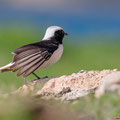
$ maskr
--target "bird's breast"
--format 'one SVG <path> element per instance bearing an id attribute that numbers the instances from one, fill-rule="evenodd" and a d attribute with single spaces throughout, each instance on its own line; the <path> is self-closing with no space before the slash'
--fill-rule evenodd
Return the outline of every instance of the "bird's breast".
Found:
<path id="1" fill-rule="evenodd" d="M 39 69 L 48 67 L 49 66 L 55 63 L 61 58 L 63 51 L 63 45 L 59 45 L 58 49 L 55 51 L 54 52 L 50 58 L 50 59 L 44 62 L 39 68 Z"/>

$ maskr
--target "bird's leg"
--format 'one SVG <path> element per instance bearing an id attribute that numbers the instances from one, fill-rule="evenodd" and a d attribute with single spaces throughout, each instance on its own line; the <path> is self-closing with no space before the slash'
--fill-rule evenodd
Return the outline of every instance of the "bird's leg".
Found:
<path id="1" fill-rule="evenodd" d="M 24 80 L 24 84 L 27 85 L 27 81 L 25 77 Z"/>
<path id="2" fill-rule="evenodd" d="M 31 73 L 38 79 L 40 79 L 39 75 L 38 77 L 34 72 Z"/>

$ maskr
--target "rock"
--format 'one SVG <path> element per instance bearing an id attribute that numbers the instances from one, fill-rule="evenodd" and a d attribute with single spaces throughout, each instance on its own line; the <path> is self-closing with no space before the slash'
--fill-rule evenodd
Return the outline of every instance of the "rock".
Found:
<path id="1" fill-rule="evenodd" d="M 101 85 L 96 89 L 95 93 L 95 97 L 99 98 L 100 97 L 104 94 L 106 93 L 104 92 L 115 92 L 119 94 L 120 94 L 120 72 L 114 72 L 109 75 L 105 77 L 101 80 Z"/>
<path id="2" fill-rule="evenodd" d="M 77 73 L 73 73 L 72 75 L 67 76 L 63 76 L 51 79 L 46 83 L 42 89 L 38 90 L 37 95 L 47 96 L 58 97 L 62 99 L 63 100 L 69 100 L 76 99 L 80 97 L 84 96 L 92 92 L 94 93 L 95 91 L 95 96 L 97 97 L 100 86 L 103 86 L 103 81 L 105 77 L 106 79 L 108 75 L 114 74 L 118 72 L 116 69 L 115 70 L 111 70 L 95 71 L 82 71 Z M 104 80 L 107 81 L 107 79 Z M 105 82 L 104 84 L 106 84 Z"/>
<path id="3" fill-rule="evenodd" d="M 120 94 L 120 71 L 119 71 L 116 69 L 112 70 L 94 71 L 85 71 L 83 70 L 77 73 L 74 73 L 71 75 L 66 76 L 66 75 L 58 77 L 46 78 L 34 81 L 26 85 L 24 85 L 14 92 L 12 92 L 12 94 L 16 94 L 20 93 L 21 95 L 25 95 L 30 94 L 34 96 L 41 96 L 41 98 L 46 99 L 52 98 L 64 100 L 73 100 L 84 96 L 87 95 L 92 92 L 93 93 L 96 95 L 94 96 L 98 98 L 100 97 L 106 92 L 115 92 Z M 37 87 L 37 91 L 36 89 Z"/>

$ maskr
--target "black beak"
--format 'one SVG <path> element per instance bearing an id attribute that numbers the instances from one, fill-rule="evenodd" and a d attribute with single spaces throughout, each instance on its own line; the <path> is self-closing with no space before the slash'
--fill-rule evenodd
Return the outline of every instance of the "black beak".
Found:
<path id="1" fill-rule="evenodd" d="M 70 34 L 64 32 L 64 36 L 65 34 L 66 36 Z"/>

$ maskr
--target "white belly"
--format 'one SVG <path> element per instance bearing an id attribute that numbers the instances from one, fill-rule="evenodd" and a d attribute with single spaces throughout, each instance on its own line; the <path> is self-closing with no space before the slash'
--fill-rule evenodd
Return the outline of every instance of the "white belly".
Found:
<path id="1" fill-rule="evenodd" d="M 48 67 L 49 66 L 55 63 L 61 58 L 63 51 L 63 45 L 59 45 L 58 49 L 55 51 L 48 61 L 44 62 L 43 65 L 40 66 L 39 69 Z"/>

